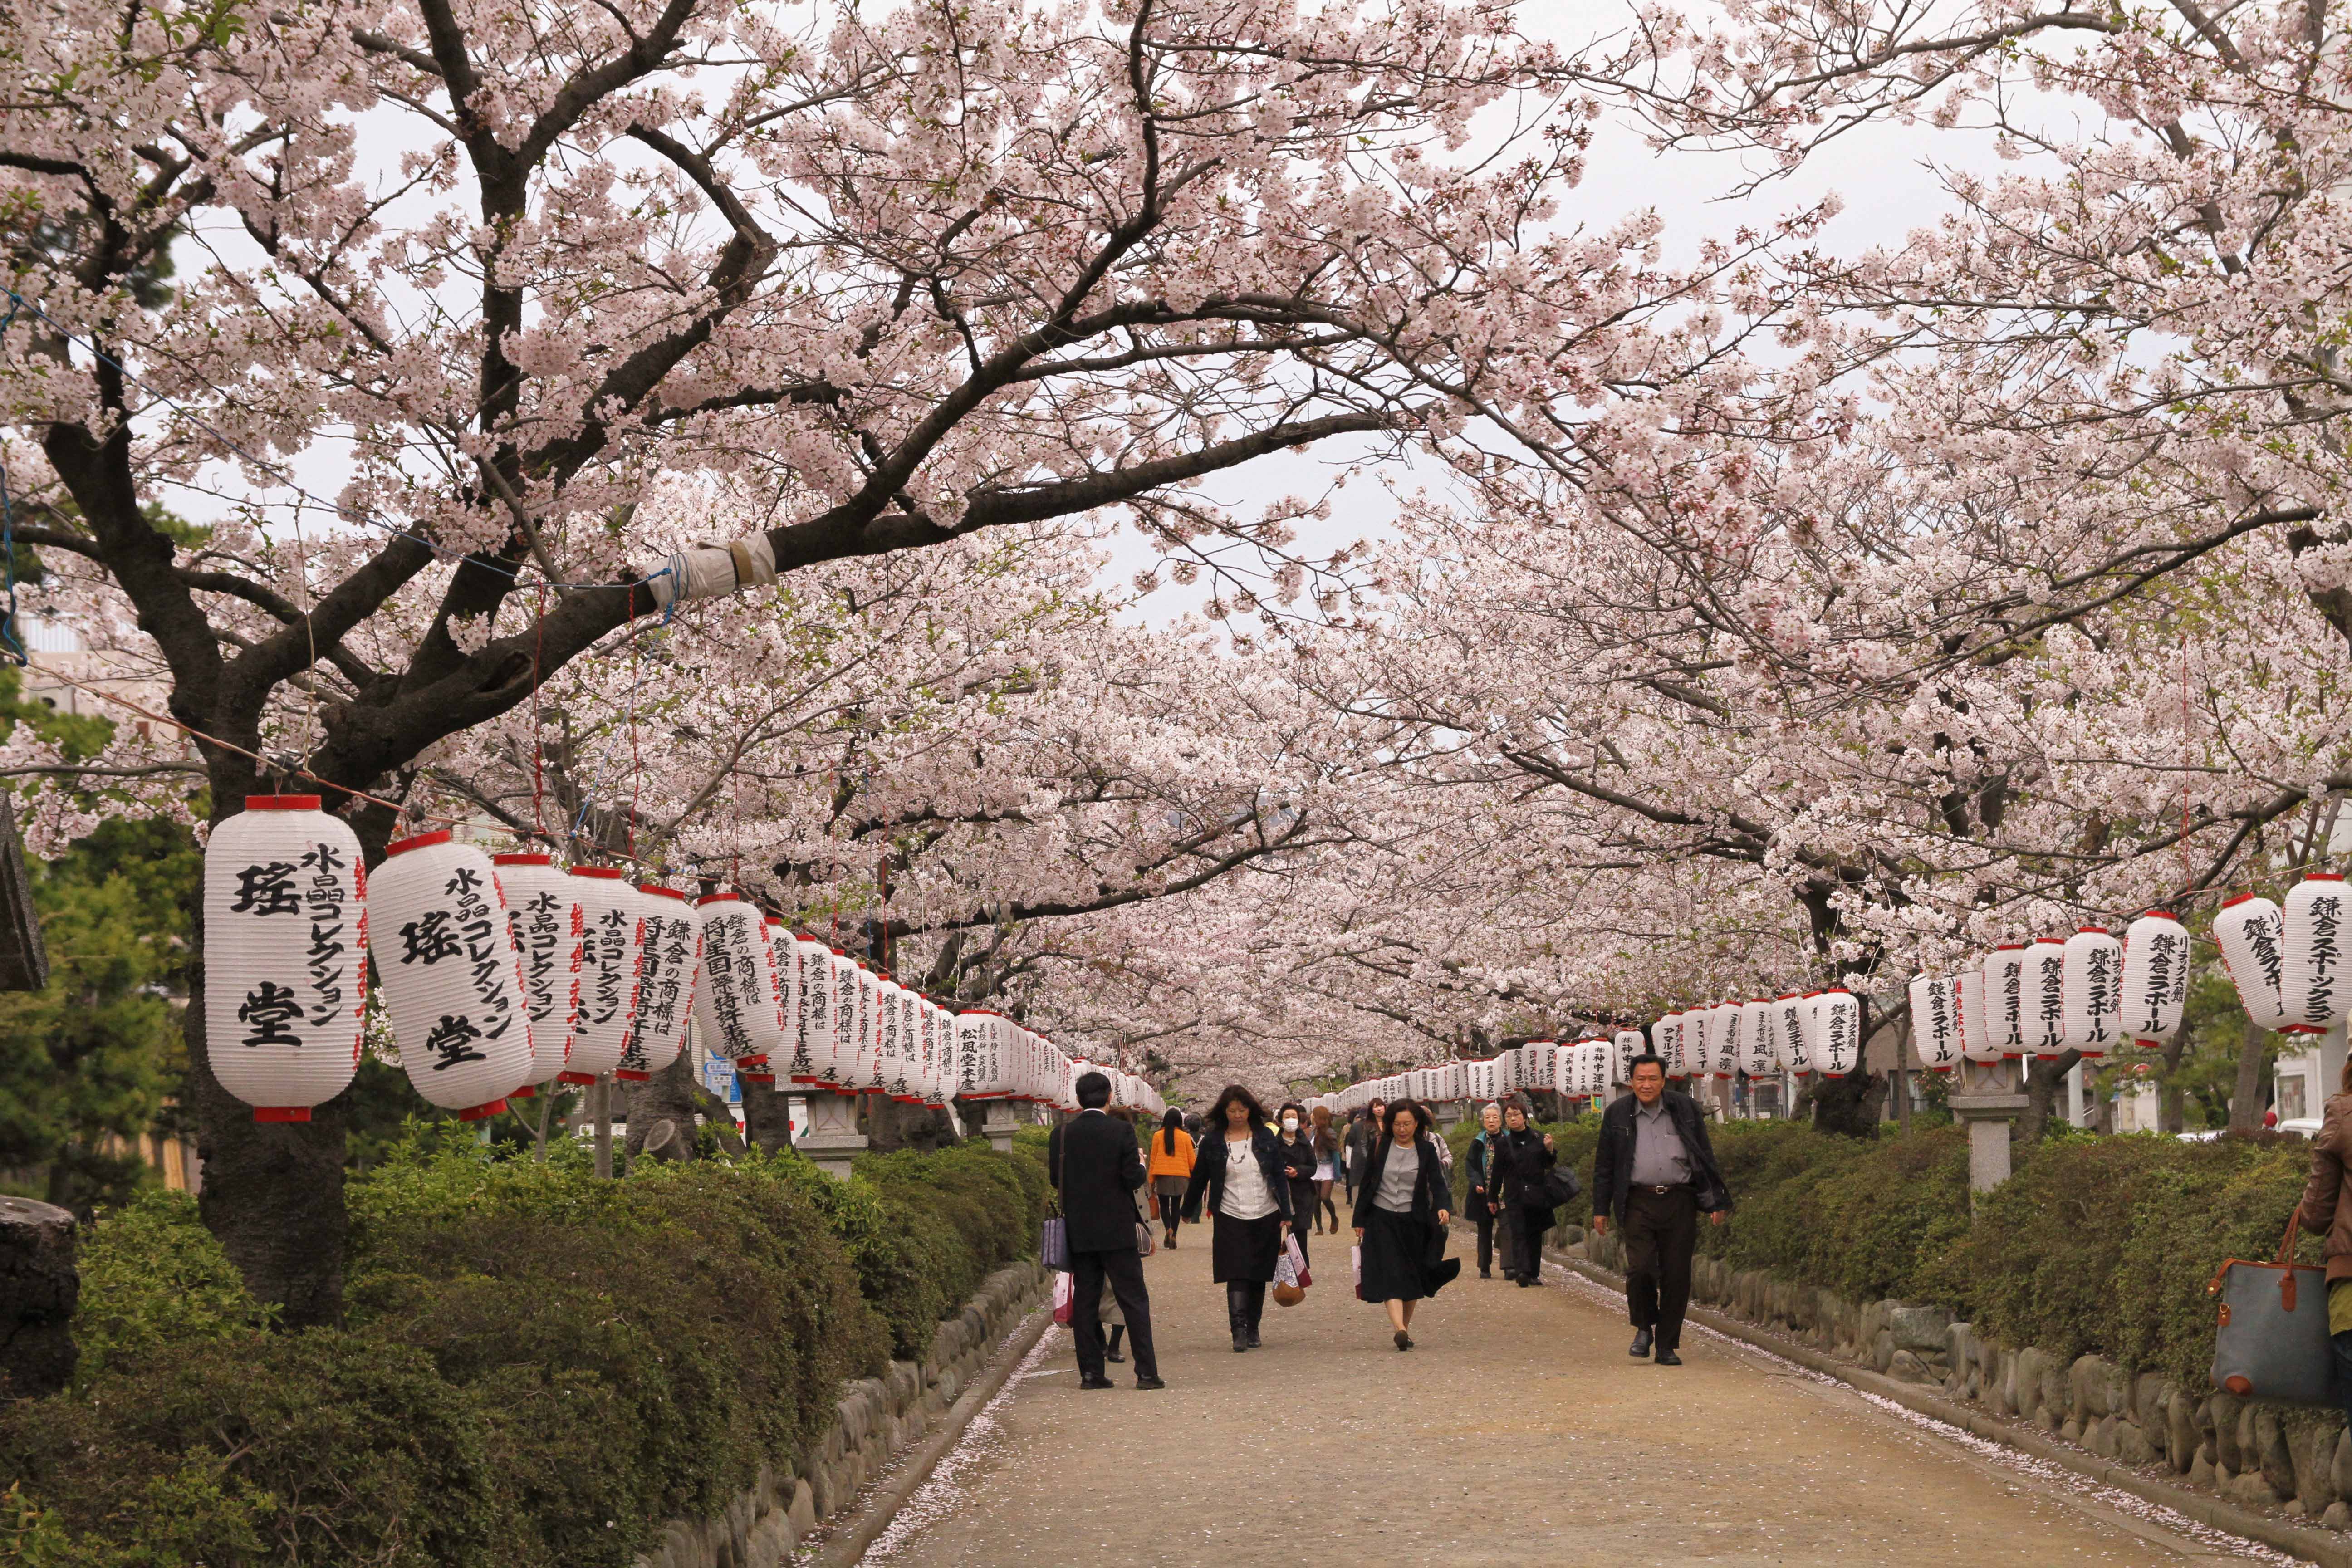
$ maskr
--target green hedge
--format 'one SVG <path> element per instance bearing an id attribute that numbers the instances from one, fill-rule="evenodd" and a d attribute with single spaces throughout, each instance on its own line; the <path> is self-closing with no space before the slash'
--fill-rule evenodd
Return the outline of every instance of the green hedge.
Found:
<path id="1" fill-rule="evenodd" d="M 39 1568 L 365 1564 L 373 1568 L 572 1568 L 628 1563 L 665 1518 L 717 1516 L 766 1461 L 794 1461 L 822 1437 L 842 1381 L 927 1351 L 932 1326 L 1001 1264 L 1033 1249 L 1045 1183 L 1037 1161 L 973 1146 L 870 1158 L 845 1184 L 793 1155 L 668 1166 L 644 1162 L 624 1181 L 598 1181 L 569 1145 L 538 1167 L 427 1130 L 348 1190 L 354 1224 L 343 1328 L 270 1333 L 184 1196 L 154 1193 L 102 1219 L 85 1246 L 81 1384 L 68 1394 L 0 1407 L 0 1472 L 13 1505 L 0 1520 L 0 1563 Z"/>
<path id="2" fill-rule="evenodd" d="M 2192 1142 L 2154 1134 L 2095 1137 L 2060 1129 L 2037 1147 L 2020 1147 L 2013 1178 L 1969 1209 L 1965 1134 L 1947 1125 L 1863 1141 L 1816 1133 L 1801 1122 L 1735 1121 L 1710 1129 L 1737 1209 L 1728 1225 L 1702 1228 L 1701 1249 L 1733 1265 L 1832 1289 L 1856 1302 L 1885 1298 L 1944 1304 L 1993 1339 L 2067 1357 L 2105 1354 L 2132 1371 L 2156 1371 L 2193 1384 L 2206 1377 L 2212 1353 L 2213 1310 L 2204 1288 L 2223 1258 L 2270 1258 L 2302 1189 L 2309 1152 L 2300 1140 L 2268 1134 Z M 1564 1218 L 1580 1225 L 1587 1216 L 1599 1117 L 1545 1126 L 1589 1193 Z M 1453 1130 L 1458 1160 L 1475 1127 Z M 2302 1256 L 2315 1260 L 2318 1243 L 2305 1237 Z"/>

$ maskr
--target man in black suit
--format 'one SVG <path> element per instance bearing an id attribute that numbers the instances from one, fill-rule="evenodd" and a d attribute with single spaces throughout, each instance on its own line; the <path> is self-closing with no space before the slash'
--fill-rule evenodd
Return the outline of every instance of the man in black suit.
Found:
<path id="1" fill-rule="evenodd" d="M 1631 1091 L 1604 1110 L 1595 1162 L 1593 1229 L 1604 1235 L 1612 1220 L 1621 1226 L 1625 1253 L 1629 1314 L 1636 1333 L 1628 1353 L 1639 1359 L 1655 1350 L 1654 1365 L 1680 1366 L 1679 1338 L 1688 1303 L 1699 1214 L 1720 1226 L 1731 1209 L 1730 1198 L 1695 1100 L 1666 1086 L 1662 1058 L 1647 1053 L 1633 1058 L 1629 1071 Z"/>
<path id="2" fill-rule="evenodd" d="M 1134 1127 L 1104 1112 L 1111 1094 L 1110 1079 L 1099 1071 L 1081 1074 L 1075 1087 L 1081 1112 L 1049 1136 L 1049 1178 L 1060 1192 L 1073 1279 L 1071 1326 L 1083 1389 L 1109 1389 L 1100 1310 L 1101 1294 L 1107 1279 L 1131 1338 L 1138 1389 L 1165 1388 L 1157 1370 L 1148 1295 L 1137 1247 L 1140 1216 L 1135 1194 L 1145 1184 L 1145 1167 Z"/>

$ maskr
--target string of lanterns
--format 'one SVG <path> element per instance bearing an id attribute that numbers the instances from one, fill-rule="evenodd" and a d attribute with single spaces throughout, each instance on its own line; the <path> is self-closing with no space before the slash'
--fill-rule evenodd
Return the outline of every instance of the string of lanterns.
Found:
<path id="1" fill-rule="evenodd" d="M 548 854 L 488 855 L 440 831 L 393 842 L 372 879 L 354 833 L 314 795 L 247 796 L 245 811 L 215 827 L 206 846 L 204 889 L 206 1054 L 217 1081 L 264 1121 L 303 1121 L 352 1082 L 364 1040 L 369 965 L 404 1070 L 420 1096 L 467 1121 L 489 1118 L 541 1085 L 644 1080 L 677 1059 L 692 1020 L 711 1051 L 752 1082 L 782 1080 L 784 1092 L 864 1095 L 940 1108 L 959 1098 L 1076 1110 L 1075 1081 L 1087 1069 L 1110 1077 L 1114 1110 L 1160 1115 L 1167 1103 L 1140 1075 L 1071 1057 L 1037 1031 L 987 1008 L 957 1012 L 728 891 L 698 899 L 608 867 L 560 868 Z"/>

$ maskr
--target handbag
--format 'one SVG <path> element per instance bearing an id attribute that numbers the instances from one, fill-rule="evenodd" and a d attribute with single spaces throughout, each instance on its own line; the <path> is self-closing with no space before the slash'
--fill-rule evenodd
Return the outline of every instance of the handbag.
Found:
<path id="1" fill-rule="evenodd" d="M 1066 1274 L 1071 1269 L 1066 1221 L 1059 1214 L 1047 1217 L 1043 1223 L 1040 1246 L 1040 1262 L 1046 1269 Z"/>
<path id="2" fill-rule="evenodd" d="M 1563 1166 L 1553 1165 L 1530 1183 L 1522 1196 L 1523 1206 L 1548 1209 L 1556 1209 L 1574 1201 L 1580 1194 L 1582 1187 L 1572 1171 Z"/>
<path id="3" fill-rule="evenodd" d="M 2220 1300 L 2211 1378 L 2215 1385 L 2240 1396 L 2315 1403 L 2331 1402 L 2333 1361 L 2325 1268 L 2294 1263 L 2293 1254 L 2300 1214 L 2291 1215 L 2277 1258 L 2269 1263 L 2231 1258 L 2222 1261 L 2207 1289 Z"/>

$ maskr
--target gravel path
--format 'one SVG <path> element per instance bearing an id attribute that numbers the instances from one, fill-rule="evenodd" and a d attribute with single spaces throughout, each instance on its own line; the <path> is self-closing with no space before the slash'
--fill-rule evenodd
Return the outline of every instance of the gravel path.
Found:
<path id="1" fill-rule="evenodd" d="M 1131 1365 L 1113 1367 L 1115 1391 L 1079 1393 L 1066 1332 L 1054 1330 L 915 1507 L 866 1560 L 912 1568 L 1154 1564 L 2142 1564 L 2285 1560 L 2010 1459 L 2004 1451 L 1891 1414 L 1793 1365 L 1692 1331 L 1680 1370 L 1630 1360 L 1622 1305 L 1555 1267 L 1544 1289 L 1465 1277 L 1422 1310 L 1413 1352 L 1396 1352 L 1381 1312 L 1350 1299 L 1345 1240 L 1321 1238 L 1318 1283 L 1299 1308 L 1268 1310 L 1262 1351 L 1233 1354 L 1202 1232 L 1196 1244 L 1147 1261 L 1167 1392 L 1133 1391 Z"/>

